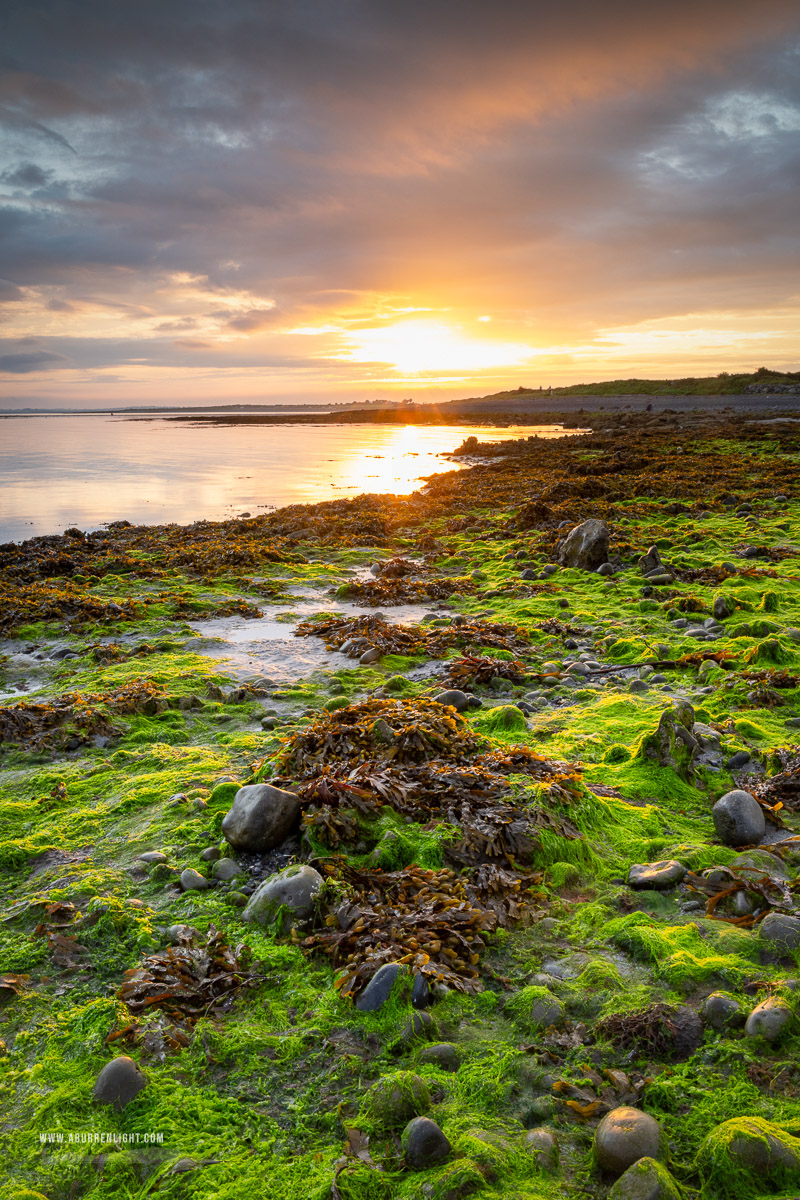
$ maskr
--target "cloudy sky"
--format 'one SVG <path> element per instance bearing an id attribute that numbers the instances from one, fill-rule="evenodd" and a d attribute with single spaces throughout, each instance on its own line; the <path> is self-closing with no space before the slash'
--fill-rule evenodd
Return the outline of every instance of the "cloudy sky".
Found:
<path id="1" fill-rule="evenodd" d="M 770 366 L 798 370 L 800 118 L 800 11 L 795 0 L 559 0 L 136 0 L 6 0 L 0 55 L 0 406 L 109 405 L 454 396 L 633 374 L 663 377 Z"/>

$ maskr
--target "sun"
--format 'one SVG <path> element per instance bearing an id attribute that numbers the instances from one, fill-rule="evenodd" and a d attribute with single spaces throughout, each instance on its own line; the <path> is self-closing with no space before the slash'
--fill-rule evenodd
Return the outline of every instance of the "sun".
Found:
<path id="1" fill-rule="evenodd" d="M 520 365 L 536 353 L 531 346 L 520 343 L 500 342 L 464 334 L 461 330 L 433 320 L 417 319 L 385 327 L 348 331 L 346 336 L 352 345 L 336 357 L 341 360 L 359 362 L 379 362 L 391 365 L 404 374 L 411 375 L 444 370 L 470 371 Z"/>

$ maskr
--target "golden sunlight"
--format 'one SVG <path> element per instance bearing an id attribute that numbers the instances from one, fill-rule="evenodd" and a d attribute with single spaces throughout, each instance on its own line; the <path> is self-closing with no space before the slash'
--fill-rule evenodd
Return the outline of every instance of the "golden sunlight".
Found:
<path id="1" fill-rule="evenodd" d="M 406 374 L 420 374 L 440 370 L 473 370 L 520 365 L 538 352 L 524 343 L 508 343 L 467 336 L 458 329 L 436 321 L 423 319 L 402 322 L 386 327 L 347 332 L 351 345 L 350 349 L 334 357 L 347 361 L 388 363 Z"/>

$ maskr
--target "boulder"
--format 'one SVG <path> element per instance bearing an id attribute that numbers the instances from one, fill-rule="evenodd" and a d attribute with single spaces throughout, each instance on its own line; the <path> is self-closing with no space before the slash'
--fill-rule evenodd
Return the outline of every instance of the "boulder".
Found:
<path id="1" fill-rule="evenodd" d="M 630 1166 L 616 1182 L 608 1193 L 608 1200 L 681 1200 L 682 1193 L 666 1168 L 652 1157 L 645 1156 Z"/>
<path id="2" fill-rule="evenodd" d="M 437 1043 L 424 1047 L 419 1056 L 420 1063 L 432 1065 L 445 1072 L 452 1073 L 458 1070 L 461 1060 L 456 1046 L 451 1043 Z"/>
<path id="3" fill-rule="evenodd" d="M 398 1128 L 406 1125 L 412 1118 L 423 1114 L 430 1108 L 431 1100 L 428 1086 L 422 1078 L 410 1071 L 400 1071 L 380 1077 L 367 1093 L 362 1104 L 362 1112 L 370 1122 L 382 1129 Z"/>
<path id="4" fill-rule="evenodd" d="M 759 938 L 773 944 L 780 952 L 787 953 L 797 950 L 800 946 L 800 918 L 771 911 L 764 919 L 759 926 Z"/>
<path id="5" fill-rule="evenodd" d="M 264 926 L 271 924 L 276 918 L 282 908 L 288 910 L 285 926 L 290 923 L 290 914 L 303 921 L 313 914 L 315 903 L 323 884 L 322 876 L 311 866 L 294 864 L 264 880 L 253 893 L 243 913 L 244 920 Z"/>
<path id="6" fill-rule="evenodd" d="M 716 802 L 712 810 L 712 817 L 717 835 L 725 845 L 735 847 L 759 842 L 764 835 L 766 827 L 763 811 L 751 793 L 738 789 L 727 793 Z"/>
<path id="7" fill-rule="evenodd" d="M 717 1031 L 721 1031 L 729 1027 L 741 1026 L 744 1022 L 744 1014 L 738 1001 L 731 996 L 721 991 L 710 993 L 704 1002 L 701 1011 L 702 1018 L 709 1027 Z"/>
<path id="8" fill-rule="evenodd" d="M 234 849 L 257 852 L 263 852 L 274 848 L 284 841 L 299 821 L 300 805 L 295 794 L 266 784 L 246 785 L 237 791 L 231 808 L 222 821 L 222 833 Z"/>
<path id="9" fill-rule="evenodd" d="M 184 891 L 197 890 L 205 890 L 209 888 L 210 884 L 209 880 L 192 868 L 186 868 L 181 872 L 180 879 L 181 886 Z"/>
<path id="10" fill-rule="evenodd" d="M 223 857 L 215 861 L 212 870 L 212 875 L 214 879 L 224 882 L 228 882 L 233 879 L 243 874 L 243 868 L 233 859 L 229 857 Z"/>
<path id="11" fill-rule="evenodd" d="M 470 707 L 469 698 L 463 691 L 456 689 L 449 689 L 436 695 L 433 700 L 443 705 L 455 707 L 459 712 L 467 710 Z"/>
<path id="12" fill-rule="evenodd" d="M 559 562 L 564 566 L 593 571 L 603 563 L 607 562 L 610 532 L 606 521 L 590 518 L 571 530 L 561 544 L 558 553 Z"/>
<path id="13" fill-rule="evenodd" d="M 636 1108 L 624 1106 L 612 1110 L 602 1118 L 595 1132 L 594 1144 L 598 1162 L 603 1169 L 618 1176 L 643 1157 L 659 1159 L 663 1156 L 663 1139 L 660 1127 L 653 1117 Z"/>
<path id="14" fill-rule="evenodd" d="M 752 1038 L 761 1037 L 770 1042 L 777 1042 L 791 1023 L 793 1014 L 791 1007 L 783 1000 L 777 997 L 769 997 L 756 1006 L 752 1011 L 747 1019 L 745 1026 L 745 1035 Z"/>
<path id="15" fill-rule="evenodd" d="M 628 885 L 635 889 L 664 889 L 672 887 L 681 882 L 687 873 L 687 869 L 677 860 L 667 860 L 646 864 L 634 864 L 630 867 L 628 877 Z"/>
<path id="16" fill-rule="evenodd" d="M 646 576 L 656 572 L 660 572 L 664 570 L 664 565 L 657 547 L 652 545 L 646 553 L 639 558 L 638 565 L 642 574 Z"/>
<path id="17" fill-rule="evenodd" d="M 800 1181 L 800 1140 L 786 1133 L 778 1126 L 760 1117 L 746 1116 L 731 1119 L 714 1128 L 701 1145 L 697 1158 L 701 1176 L 714 1182 L 716 1189 L 727 1181 L 732 1185 L 728 1195 L 741 1194 L 741 1172 L 751 1175 L 751 1185 L 757 1183 L 759 1192 L 763 1193 L 764 1185 L 772 1181 L 785 1180 L 787 1172 L 796 1182 Z"/>
<path id="18" fill-rule="evenodd" d="M 355 1001 L 355 1007 L 360 1011 L 377 1011 L 387 1001 L 393 990 L 399 977 L 406 974 L 406 968 L 398 963 L 387 963 L 380 967 L 372 977 L 364 990 Z"/>
<path id="19" fill-rule="evenodd" d="M 99 1103 L 112 1105 L 121 1110 L 147 1085 L 148 1080 L 134 1060 L 127 1056 L 121 1056 L 112 1060 L 101 1071 L 93 1088 L 93 1098 Z"/>
<path id="20" fill-rule="evenodd" d="M 677 700 L 661 714 L 657 728 L 654 732 L 643 735 L 636 750 L 636 758 L 648 765 L 655 765 L 671 769 L 687 780 L 691 774 L 691 755 L 698 744 L 691 731 L 695 722 L 694 708 L 685 700 Z"/>
<path id="21" fill-rule="evenodd" d="M 444 1163 L 452 1151 L 451 1144 L 437 1123 L 426 1117 L 413 1118 L 404 1129 L 401 1141 L 406 1163 L 412 1170 L 423 1170 Z"/>

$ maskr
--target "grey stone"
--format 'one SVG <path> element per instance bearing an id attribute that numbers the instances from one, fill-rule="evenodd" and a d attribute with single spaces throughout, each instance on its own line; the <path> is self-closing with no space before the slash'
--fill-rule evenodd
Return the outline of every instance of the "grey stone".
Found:
<path id="1" fill-rule="evenodd" d="M 222 821 L 222 833 L 234 849 L 261 852 L 275 848 L 290 834 L 299 820 L 300 804 L 295 794 L 266 784 L 256 784 L 240 788 L 236 794 L 231 808 Z"/>
<path id="2" fill-rule="evenodd" d="M 99 1103 L 112 1105 L 118 1109 L 122 1109 L 143 1089 L 147 1086 L 148 1080 L 134 1060 L 127 1056 L 121 1056 L 112 1060 L 101 1071 L 93 1088 L 93 1098 Z"/>
<path id="3" fill-rule="evenodd" d="M 543 996 L 534 1000 L 530 1010 L 530 1019 L 533 1024 L 544 1028 L 562 1025 L 565 1019 L 565 1006 L 556 996 Z"/>
<path id="4" fill-rule="evenodd" d="M 745 750 L 740 750 L 731 755 L 725 762 L 725 768 L 729 771 L 736 770 L 741 768 L 751 761 L 751 755 L 749 751 Z"/>
<path id="5" fill-rule="evenodd" d="M 451 1043 L 436 1043 L 425 1047 L 420 1053 L 419 1058 L 420 1063 L 432 1065 L 445 1072 L 452 1073 L 458 1070 L 461 1061 L 457 1048 Z"/>
<path id="6" fill-rule="evenodd" d="M 413 1012 L 404 1025 L 399 1035 L 395 1050 L 400 1050 L 410 1047 L 415 1041 L 423 1041 L 434 1042 L 439 1035 L 438 1025 L 430 1013 L 424 1012 Z"/>
<path id="7" fill-rule="evenodd" d="M 558 555 L 560 563 L 564 566 L 588 570 L 594 570 L 608 560 L 608 550 L 610 531 L 605 521 L 591 518 L 572 529 L 561 544 Z"/>
<path id="8" fill-rule="evenodd" d="M 212 873 L 213 878 L 224 882 L 228 882 L 244 873 L 243 869 L 234 859 L 227 857 L 223 857 L 214 862 Z"/>
<path id="9" fill-rule="evenodd" d="M 205 890 L 209 888 L 210 884 L 209 880 L 192 868 L 187 868 L 181 872 L 180 879 L 181 886 L 184 891 L 197 890 Z"/>
<path id="10" fill-rule="evenodd" d="M 397 963 L 387 963 L 380 967 L 370 980 L 366 987 L 356 1000 L 355 1007 L 360 1011 L 375 1011 L 381 1008 L 391 994 L 398 977 L 406 974 L 405 967 Z"/>
<path id="11" fill-rule="evenodd" d="M 662 1158 L 663 1147 L 662 1132 L 656 1119 L 636 1108 L 623 1106 L 614 1109 L 603 1117 L 596 1129 L 594 1143 L 598 1161 L 603 1170 L 618 1176 L 642 1157 Z"/>
<path id="12" fill-rule="evenodd" d="M 651 1157 L 644 1156 L 627 1169 L 614 1184 L 608 1194 L 608 1200 L 681 1200 L 682 1195 L 666 1168 Z"/>
<path id="13" fill-rule="evenodd" d="M 665 860 L 648 864 L 632 864 L 629 870 L 628 885 L 633 888 L 663 889 L 673 887 L 685 877 L 687 870 L 678 860 Z"/>
<path id="14" fill-rule="evenodd" d="M 721 1142 L 726 1147 L 729 1158 L 737 1166 L 761 1176 L 768 1176 L 773 1172 L 781 1170 L 797 1171 L 800 1167 L 800 1140 L 785 1134 L 779 1127 L 759 1118 L 737 1117 L 723 1123 L 714 1129 L 701 1147 L 698 1157 L 702 1163 L 705 1157 L 704 1152 L 708 1143 L 713 1141 L 713 1148 L 706 1161 L 710 1173 L 714 1172 Z"/>
<path id="15" fill-rule="evenodd" d="M 646 576 L 655 573 L 659 573 L 664 569 L 664 565 L 657 547 L 652 545 L 645 554 L 640 557 L 638 564 L 642 574 Z"/>
<path id="16" fill-rule="evenodd" d="M 737 1027 L 743 1025 L 745 1018 L 740 1005 L 736 999 L 725 993 L 719 991 L 710 994 L 703 1003 L 701 1011 L 704 1022 L 714 1030 L 721 1031 L 728 1027 Z"/>
<path id="17" fill-rule="evenodd" d="M 456 689 L 448 689 L 436 695 L 433 700 L 443 705 L 455 707 L 458 712 L 467 710 L 470 707 L 469 698 L 463 691 Z"/>
<path id="18" fill-rule="evenodd" d="M 762 940 L 772 943 L 781 951 L 788 953 L 800 948 L 800 918 L 789 915 L 771 912 L 764 918 L 759 927 L 759 936 Z"/>
<path id="19" fill-rule="evenodd" d="M 412 1170 L 423 1170 L 440 1164 L 446 1161 L 452 1150 L 451 1144 L 437 1123 L 426 1117 L 415 1117 L 408 1124 L 403 1132 L 401 1141 L 406 1163 Z"/>
<path id="20" fill-rule="evenodd" d="M 423 974 L 415 974 L 413 984 L 411 998 L 412 1007 L 419 1010 L 425 1009 L 432 1003 L 433 999 L 432 993 L 427 980 Z"/>
<path id="21" fill-rule="evenodd" d="M 614 566 L 609 562 L 599 564 L 601 565 L 596 568 L 596 574 L 606 577 L 614 575 Z"/>
<path id="22" fill-rule="evenodd" d="M 745 1026 L 745 1034 L 749 1037 L 761 1037 L 770 1042 L 777 1041 L 792 1021 L 792 1010 L 786 1002 L 777 997 L 769 997 L 756 1006 L 748 1016 Z"/>
<path id="23" fill-rule="evenodd" d="M 301 866 L 296 864 L 285 868 L 263 881 L 254 892 L 243 914 L 244 920 L 264 926 L 272 923 L 278 915 L 280 909 L 285 908 L 289 913 L 302 920 L 313 915 L 315 903 L 323 884 L 322 876 L 313 868 L 305 864 Z M 289 924 L 288 917 L 283 924 Z"/>
<path id="24" fill-rule="evenodd" d="M 558 1146 L 555 1136 L 550 1130 L 543 1128 L 539 1128 L 528 1131 L 525 1138 L 525 1145 L 535 1156 L 536 1166 L 548 1171 L 553 1170 L 558 1166 Z"/>
<path id="25" fill-rule="evenodd" d="M 372 647 L 360 655 L 359 660 L 360 665 L 369 665 L 378 661 L 379 661 L 382 656 L 381 651 L 376 647 Z"/>
<path id="26" fill-rule="evenodd" d="M 147 851 L 138 856 L 139 860 L 149 865 L 165 863 L 167 862 L 167 855 L 162 852 L 156 851 Z"/>
<path id="27" fill-rule="evenodd" d="M 733 615 L 735 608 L 735 603 L 722 596 L 718 596 L 714 601 L 712 610 L 714 618 L 721 621 L 726 619 Z"/>
<path id="28" fill-rule="evenodd" d="M 766 826 L 764 815 L 758 803 L 751 793 L 738 789 L 727 793 L 713 806 L 712 817 L 717 835 L 724 844 L 734 847 L 759 842 L 764 835 Z"/>

